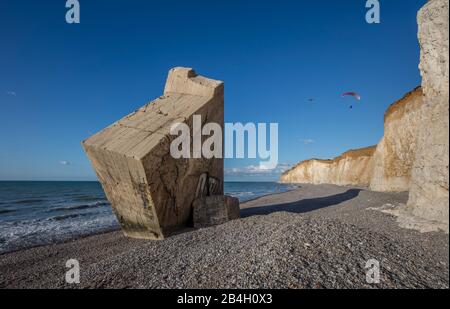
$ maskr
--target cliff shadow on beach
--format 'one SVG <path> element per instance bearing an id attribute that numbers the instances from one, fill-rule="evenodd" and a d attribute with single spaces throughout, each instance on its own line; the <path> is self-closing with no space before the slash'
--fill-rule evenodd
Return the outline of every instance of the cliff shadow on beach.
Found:
<path id="1" fill-rule="evenodd" d="M 345 192 L 324 197 L 313 198 L 307 199 L 302 199 L 294 202 L 284 203 L 280 203 L 257 207 L 253 207 L 241 209 L 241 217 L 248 217 L 256 215 L 266 215 L 279 212 L 304 213 L 328 207 L 337 205 L 352 199 L 356 198 L 362 190 L 360 189 L 350 189 Z"/>

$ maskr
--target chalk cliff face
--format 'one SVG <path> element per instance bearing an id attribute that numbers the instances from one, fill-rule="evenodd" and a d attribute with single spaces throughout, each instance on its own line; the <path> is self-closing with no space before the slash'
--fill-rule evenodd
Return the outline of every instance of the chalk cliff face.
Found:
<path id="1" fill-rule="evenodd" d="M 422 105 L 422 90 L 420 87 L 405 95 L 402 99 L 391 105 L 385 113 L 384 130 L 384 136 L 378 145 L 373 158 L 373 163 L 374 167 L 370 182 L 370 188 L 375 191 L 408 191 L 410 187 L 411 174 L 413 165 L 415 159 L 417 144 L 417 137 L 420 119 L 420 108 Z"/>
<path id="2" fill-rule="evenodd" d="M 449 172 L 448 168 L 449 162 L 449 0 L 431 0 L 420 11 L 418 15 L 419 35 L 419 40 L 421 48 L 421 59 L 419 68 L 423 79 L 422 84 L 424 95 L 424 103 L 420 110 L 420 122 L 418 126 L 417 149 L 413 169 L 408 207 L 414 215 L 427 219 L 443 222 L 449 224 Z"/>
<path id="3" fill-rule="evenodd" d="M 351 150 L 331 160 L 323 160 L 315 159 L 304 161 L 285 173 L 281 177 L 281 182 L 288 183 L 308 183 L 317 184 L 330 183 L 340 185 L 347 185 L 368 186 L 370 181 L 373 167 L 372 157 L 375 150 L 375 146 L 361 149 Z"/>

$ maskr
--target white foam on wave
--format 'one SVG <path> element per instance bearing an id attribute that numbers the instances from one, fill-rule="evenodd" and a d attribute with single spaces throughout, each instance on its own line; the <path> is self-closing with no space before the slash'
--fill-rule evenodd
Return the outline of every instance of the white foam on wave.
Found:
<path id="1" fill-rule="evenodd" d="M 0 226 L 0 253 L 7 252 L 37 246 L 61 242 L 82 236 L 113 230 L 119 228 L 116 218 L 112 213 L 104 213 L 104 214 L 88 218 L 81 216 L 58 220 L 53 220 L 49 219 L 43 220 L 32 220 L 16 222 L 3 222 Z"/>

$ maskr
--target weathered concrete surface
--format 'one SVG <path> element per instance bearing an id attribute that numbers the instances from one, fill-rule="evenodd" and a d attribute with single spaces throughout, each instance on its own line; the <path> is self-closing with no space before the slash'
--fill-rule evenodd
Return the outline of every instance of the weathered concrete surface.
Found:
<path id="1" fill-rule="evenodd" d="M 418 13 L 419 37 L 421 52 L 420 70 L 422 77 L 422 86 L 424 94 L 424 103 L 420 111 L 421 115 L 417 143 L 417 151 L 412 174 L 410 194 L 408 207 L 415 216 L 445 223 L 448 230 L 449 218 L 449 91 L 449 0 L 431 0 Z"/>
<path id="2" fill-rule="evenodd" d="M 198 199 L 194 201 L 193 206 L 193 219 L 195 228 L 201 228 L 218 225 L 228 222 L 228 221 L 240 218 L 239 199 L 229 196 L 223 196 L 217 195 L 215 196 L 209 196 Z"/>
<path id="3" fill-rule="evenodd" d="M 214 122 L 223 127 L 224 107 L 224 87 L 222 82 L 198 76 L 191 68 L 176 68 L 170 70 L 164 91 L 164 95 L 115 123 L 83 142 L 83 146 L 92 164 L 125 234 L 131 237 L 149 239 L 162 239 L 177 229 L 185 226 L 192 217 L 192 201 L 206 194 L 223 194 L 223 159 L 174 159 L 170 154 L 170 143 L 177 137 L 170 135 L 170 127 L 176 123 L 186 123 L 193 131 L 193 115 L 201 115 L 202 125 L 206 122 Z"/>
<path id="4" fill-rule="evenodd" d="M 421 114 L 420 110 L 423 100 L 423 94 L 420 86 L 390 106 L 385 113 L 384 128 L 384 136 L 378 145 L 373 158 L 373 171 L 370 182 L 370 188 L 375 191 L 396 192 L 408 191 L 410 187 L 410 183 L 413 164 L 415 160 L 417 145 L 417 138 Z"/>
<path id="5" fill-rule="evenodd" d="M 371 178 L 373 166 L 372 157 L 375 150 L 375 146 L 365 148 L 347 151 L 340 156 L 330 160 L 313 159 L 301 162 L 290 170 L 285 172 L 281 177 L 281 182 L 286 183 L 300 183 L 323 184 L 349 185 L 364 186 L 368 186 Z"/>

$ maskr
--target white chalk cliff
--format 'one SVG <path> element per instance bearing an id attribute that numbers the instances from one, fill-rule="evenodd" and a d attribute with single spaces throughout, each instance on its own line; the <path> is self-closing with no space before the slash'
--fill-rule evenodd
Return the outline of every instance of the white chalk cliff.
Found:
<path id="1" fill-rule="evenodd" d="M 375 191 L 391 191 L 395 192 L 404 191 L 408 191 L 410 187 L 412 169 L 415 160 L 417 145 L 417 138 L 420 120 L 420 107 L 422 106 L 423 98 L 422 89 L 419 87 L 406 95 L 401 99 L 389 107 L 385 114 L 384 125 L 384 135 L 377 147 L 373 157 L 373 169 L 370 181 L 370 188 Z"/>
<path id="2" fill-rule="evenodd" d="M 301 162 L 281 176 L 281 183 L 311 183 L 316 184 L 327 183 L 341 185 L 356 185 L 367 186 L 376 191 L 409 191 L 409 201 L 402 213 L 443 225 L 448 232 L 449 221 L 449 172 L 448 168 L 449 156 L 449 0 L 430 0 L 418 13 L 419 39 L 421 50 L 420 69 L 422 77 L 422 87 L 417 88 L 389 107 L 385 114 L 384 136 L 377 146 L 350 151 L 332 160 L 324 160 L 314 159 Z"/>
<path id="3" fill-rule="evenodd" d="M 281 182 L 286 183 L 304 183 L 321 184 L 330 183 L 340 185 L 358 185 L 368 186 L 370 181 L 372 169 L 373 169 L 372 157 L 375 150 L 375 146 L 361 149 L 347 151 L 338 157 L 330 160 L 313 159 L 301 162 L 290 170 L 284 173 L 281 177 Z"/>
<path id="4" fill-rule="evenodd" d="M 421 48 L 421 54 L 420 69 L 422 77 L 422 84 L 424 95 L 424 103 L 420 110 L 420 121 L 418 128 L 416 156 L 413 167 L 408 207 L 414 215 L 430 220 L 444 222 L 448 227 L 449 221 L 449 95 L 449 0 L 431 0 L 420 11 L 418 15 L 419 35 L 419 40 Z"/>

